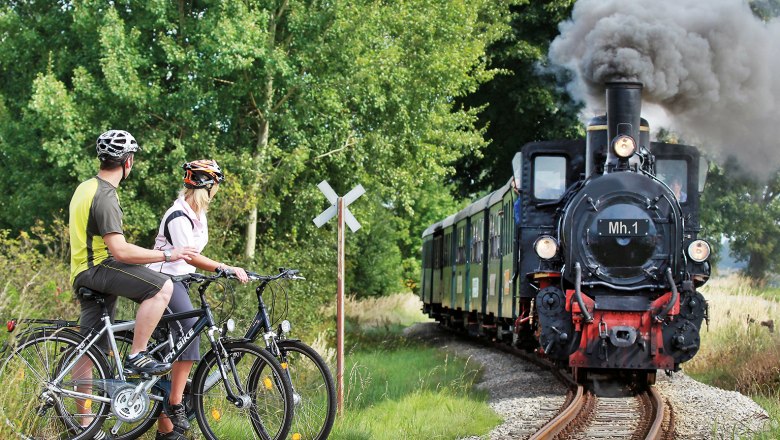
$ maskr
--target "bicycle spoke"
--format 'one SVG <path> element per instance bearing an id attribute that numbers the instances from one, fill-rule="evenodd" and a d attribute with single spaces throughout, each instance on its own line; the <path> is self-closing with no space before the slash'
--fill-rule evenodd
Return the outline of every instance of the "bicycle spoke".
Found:
<path id="1" fill-rule="evenodd" d="M 291 432 L 299 434 L 301 439 L 314 439 L 327 437 L 327 432 L 323 432 L 328 420 L 329 411 L 331 411 L 326 379 L 323 373 L 313 359 L 308 356 L 305 352 L 286 348 L 285 351 L 287 363 L 287 367 L 294 390 L 295 408 L 295 415 Z"/>
<path id="2" fill-rule="evenodd" d="M 230 357 L 240 352 L 241 357 L 239 362 L 226 362 L 228 385 L 221 380 L 209 389 L 204 389 L 209 376 L 218 370 L 218 363 L 213 355 L 204 359 L 203 370 L 199 370 L 193 385 L 196 395 L 196 411 L 199 421 L 206 425 L 205 434 L 207 438 L 279 439 L 283 431 L 289 428 L 285 425 L 289 420 L 286 396 L 289 391 L 274 378 L 274 373 L 267 363 L 274 359 L 257 348 L 243 350 L 235 347 L 229 350 Z M 241 404 L 237 405 L 230 401 L 228 389 L 241 400 Z"/>
<path id="3" fill-rule="evenodd" d="M 73 370 L 67 372 L 61 382 L 53 383 L 61 368 L 68 365 L 76 352 L 77 341 L 41 332 L 38 337 L 22 341 L 16 347 L 0 364 L 0 421 L 15 431 L 23 438 L 59 438 L 64 431 L 75 437 L 82 432 L 81 422 L 97 427 L 100 420 L 96 421 L 93 417 L 103 415 L 107 412 L 106 404 L 90 399 L 81 399 L 71 396 L 72 391 L 91 393 L 91 380 L 85 377 L 102 377 L 105 371 L 93 363 L 90 371 L 82 370 L 82 377 L 74 377 Z M 57 388 L 63 391 L 58 393 Z"/>

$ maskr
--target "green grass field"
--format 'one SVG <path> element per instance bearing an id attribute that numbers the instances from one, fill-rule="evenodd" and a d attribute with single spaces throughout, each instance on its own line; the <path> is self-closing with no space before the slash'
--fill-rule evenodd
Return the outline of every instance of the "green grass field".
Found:
<path id="1" fill-rule="evenodd" d="M 429 320 L 420 312 L 421 304 L 418 298 L 410 294 L 359 301 L 350 300 L 347 304 L 347 347 L 345 377 L 345 415 L 336 422 L 331 438 L 347 440 L 378 439 L 454 439 L 474 435 L 484 435 L 502 421 L 488 405 L 486 393 L 474 390 L 473 386 L 481 374 L 481 367 L 417 342 L 410 341 L 401 336 L 403 329 L 411 324 Z"/>
<path id="2" fill-rule="evenodd" d="M 486 405 L 486 394 L 471 390 L 480 373 L 477 366 L 467 364 L 464 360 L 447 356 L 435 349 L 414 344 L 392 349 L 352 353 L 348 358 L 345 383 L 346 389 L 345 416 L 337 421 L 332 438 L 337 439 L 391 439 L 420 438 L 453 439 L 471 435 L 483 435 L 502 420 Z"/>

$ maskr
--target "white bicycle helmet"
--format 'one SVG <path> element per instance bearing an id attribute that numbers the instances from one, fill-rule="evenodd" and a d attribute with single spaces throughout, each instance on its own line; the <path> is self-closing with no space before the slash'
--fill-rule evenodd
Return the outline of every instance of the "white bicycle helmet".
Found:
<path id="1" fill-rule="evenodd" d="M 102 161 L 108 160 L 121 161 L 129 154 L 138 151 L 139 147 L 137 142 L 133 136 L 128 132 L 123 130 L 110 130 L 100 135 L 97 140 L 97 156 Z"/>

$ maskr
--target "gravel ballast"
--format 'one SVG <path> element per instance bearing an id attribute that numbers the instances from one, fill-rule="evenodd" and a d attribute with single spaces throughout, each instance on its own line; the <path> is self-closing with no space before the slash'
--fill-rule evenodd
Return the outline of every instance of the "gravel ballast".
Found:
<path id="1" fill-rule="evenodd" d="M 487 438 L 494 439 L 526 439 L 556 415 L 565 400 L 567 389 L 551 372 L 520 358 L 449 333 L 434 323 L 421 323 L 407 328 L 406 337 L 418 339 L 483 366 L 484 373 L 477 387 L 489 393 L 489 404 L 505 421 L 491 431 Z M 751 438 L 753 433 L 760 431 L 769 418 L 765 411 L 751 399 L 737 392 L 723 390 L 700 383 L 681 373 L 675 373 L 671 378 L 660 372 L 656 387 L 672 407 L 675 415 L 675 438 L 685 440 Z"/>

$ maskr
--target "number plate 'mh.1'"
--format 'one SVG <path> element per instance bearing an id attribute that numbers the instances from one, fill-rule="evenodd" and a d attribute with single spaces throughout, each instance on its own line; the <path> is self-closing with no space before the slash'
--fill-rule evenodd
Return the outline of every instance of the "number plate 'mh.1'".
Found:
<path id="1" fill-rule="evenodd" d="M 649 220 L 645 219 L 598 219 L 597 230 L 599 236 L 617 236 L 621 237 L 640 236 L 647 236 L 649 233 Z"/>

